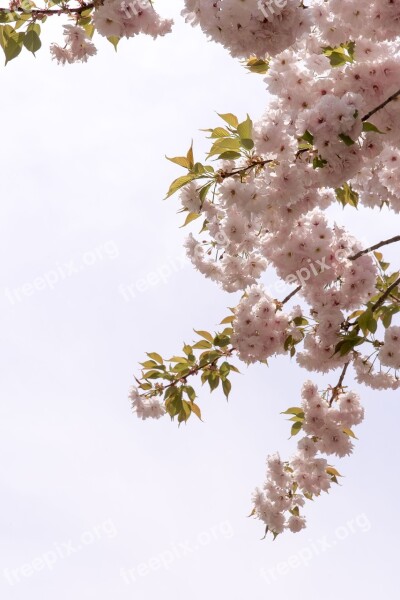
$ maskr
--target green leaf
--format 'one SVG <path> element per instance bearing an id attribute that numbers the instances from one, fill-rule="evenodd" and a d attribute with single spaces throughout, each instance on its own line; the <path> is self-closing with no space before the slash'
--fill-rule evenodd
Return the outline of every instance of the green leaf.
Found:
<path id="1" fill-rule="evenodd" d="M 232 127 L 236 129 L 238 126 L 239 122 L 236 116 L 230 113 L 223 114 L 217 113 L 220 117 Z"/>
<path id="2" fill-rule="evenodd" d="M 357 321 L 365 337 L 369 333 L 367 332 L 375 333 L 377 329 L 377 322 L 371 309 L 367 309 L 357 320 Z"/>
<path id="3" fill-rule="evenodd" d="M 268 72 L 269 68 L 269 63 L 266 61 L 257 57 L 252 57 L 246 62 L 246 67 L 250 72 L 258 74 L 265 74 Z"/>
<path id="4" fill-rule="evenodd" d="M 363 125 L 363 131 L 366 132 L 374 132 L 376 133 L 385 135 L 385 132 L 381 131 L 373 124 L 369 122 L 364 122 Z"/>
<path id="5" fill-rule="evenodd" d="M 334 468 L 333 467 L 329 467 L 327 468 L 326 469 L 326 473 L 333 476 L 338 477 L 342 477 L 340 473 Z"/>
<path id="6" fill-rule="evenodd" d="M 192 181 L 197 178 L 197 174 L 191 173 L 190 174 L 180 177 L 173 181 L 173 182 L 170 187 L 168 192 L 166 198 L 168 198 L 174 194 L 180 189 L 184 186 Z"/>
<path id="7" fill-rule="evenodd" d="M 254 147 L 254 141 L 251 139 L 241 139 L 241 143 L 243 147 L 247 150 L 252 150 Z"/>
<path id="8" fill-rule="evenodd" d="M 214 184 L 214 182 L 212 182 L 202 187 L 199 192 L 199 196 L 202 204 L 203 204 L 206 198 L 209 191 Z"/>
<path id="9" fill-rule="evenodd" d="M 213 343 L 214 345 L 220 347 L 224 347 L 228 346 L 230 342 L 230 338 L 228 336 L 218 335 L 214 338 Z"/>
<path id="10" fill-rule="evenodd" d="M 246 120 L 238 125 L 237 128 L 238 133 L 243 143 L 243 140 L 252 140 L 253 128 L 253 123 L 248 114 Z"/>
<path id="11" fill-rule="evenodd" d="M 157 362 L 153 360 L 148 360 L 150 361 L 147 361 L 140 363 L 145 369 L 151 369 L 157 366 Z"/>
<path id="12" fill-rule="evenodd" d="M 160 364 L 163 364 L 163 358 L 157 353 L 153 352 L 151 353 L 146 353 L 148 357 L 152 359 L 155 361 Z"/>
<path id="13" fill-rule="evenodd" d="M 116 36 L 109 36 L 107 39 L 113 46 L 115 50 L 116 51 L 117 51 L 117 47 L 119 43 L 120 39 L 120 37 Z"/>
<path id="14" fill-rule="evenodd" d="M 200 407 L 196 404 L 192 402 L 191 405 L 191 409 L 194 414 L 201 420 L 202 420 L 201 412 Z"/>
<path id="15" fill-rule="evenodd" d="M 200 214 L 198 213 L 191 213 L 189 212 L 186 218 L 184 224 L 179 228 L 182 228 L 186 226 L 192 222 L 200 217 Z"/>
<path id="16" fill-rule="evenodd" d="M 2 29 L 2 45 L 5 55 L 6 59 L 5 64 L 6 64 L 18 56 L 22 50 L 25 33 L 15 31 L 10 25 L 5 25 Z"/>
<path id="17" fill-rule="evenodd" d="M 230 137 L 231 134 L 226 129 L 221 127 L 216 127 L 218 128 L 213 129 L 211 134 L 211 138 L 217 138 L 226 137 Z"/>
<path id="18" fill-rule="evenodd" d="M 234 138 L 228 137 L 230 138 L 223 138 L 219 139 L 214 142 L 208 155 L 208 158 L 219 154 L 226 151 L 239 151 L 241 143 L 238 138 Z"/>
<path id="19" fill-rule="evenodd" d="M 291 430 L 291 437 L 292 437 L 298 434 L 302 428 L 302 422 L 295 422 L 292 427 Z"/>
<path id="20" fill-rule="evenodd" d="M 314 137 L 307 129 L 306 131 L 301 138 L 302 139 L 304 140 L 312 146 L 314 143 Z"/>
<path id="21" fill-rule="evenodd" d="M 88 23 L 83 25 L 83 29 L 84 29 L 87 35 L 90 39 L 92 39 L 95 31 L 95 27 L 93 25 L 91 21 Z"/>
<path id="22" fill-rule="evenodd" d="M 298 407 L 292 407 L 290 408 L 280 414 L 287 414 L 301 416 L 304 418 L 304 413 L 302 408 Z"/>
<path id="23" fill-rule="evenodd" d="M 234 314 L 223 319 L 220 324 L 229 324 L 233 322 L 235 318 Z"/>
<path id="24" fill-rule="evenodd" d="M 188 361 L 188 359 L 184 357 L 174 356 L 172 358 L 168 359 L 168 363 L 169 362 L 179 363 L 187 365 Z"/>
<path id="25" fill-rule="evenodd" d="M 212 346 L 213 345 L 209 342 L 205 340 L 202 340 L 198 342 L 192 347 L 195 349 L 210 349 Z"/>
<path id="26" fill-rule="evenodd" d="M 152 389 L 152 385 L 149 383 L 141 383 L 139 387 L 141 387 L 139 388 L 145 391 L 149 391 L 148 390 Z"/>
<path id="27" fill-rule="evenodd" d="M 28 26 L 23 42 L 26 49 L 34 54 L 41 48 L 41 44 L 40 35 L 41 30 L 40 25 L 36 23 L 33 23 Z"/>
<path id="28" fill-rule="evenodd" d="M 168 160 L 173 163 L 183 167 L 183 168 L 190 169 L 189 162 L 187 158 L 188 157 L 170 157 L 166 156 L 167 160 Z"/>
<path id="29" fill-rule="evenodd" d="M 316 156 L 318 157 L 314 157 L 313 162 L 313 168 L 316 169 L 325 167 L 325 166 L 327 163 L 327 161 L 320 156 Z"/>
<path id="30" fill-rule="evenodd" d="M 207 377 L 211 392 L 218 388 L 220 380 L 219 374 L 215 371 L 210 371 L 210 372 Z"/>
<path id="31" fill-rule="evenodd" d="M 196 398 L 196 393 L 193 387 L 188 385 L 183 386 L 183 388 L 184 391 L 187 395 L 191 402 L 195 402 L 194 401 Z"/>
<path id="32" fill-rule="evenodd" d="M 355 438 L 353 439 L 358 439 L 354 433 L 351 429 L 346 429 L 348 428 L 344 429 L 343 428 L 343 433 L 344 433 L 350 437 Z"/>
<path id="33" fill-rule="evenodd" d="M 208 341 L 212 343 L 214 338 L 213 337 L 209 332 L 202 330 L 194 330 L 196 334 L 197 334 L 201 337 L 205 338 Z"/>
<path id="34" fill-rule="evenodd" d="M 228 398 L 231 391 L 232 386 L 231 382 L 227 379 L 223 379 L 222 381 L 222 385 L 223 391 L 226 397 L 227 398 Z"/>
<path id="35" fill-rule="evenodd" d="M 224 361 L 221 365 L 220 370 L 219 370 L 221 378 L 224 380 L 229 374 L 231 370 L 231 367 L 228 362 Z"/>
<path id="36" fill-rule="evenodd" d="M 241 158 L 241 154 L 239 152 L 231 151 L 227 151 L 225 152 L 224 152 L 218 156 L 218 159 L 223 160 L 236 160 L 240 158 Z"/>
<path id="37" fill-rule="evenodd" d="M 194 165 L 194 160 L 193 147 L 193 143 L 192 143 L 190 148 L 189 149 L 186 157 L 189 165 L 189 168 L 192 169 Z"/>
<path id="38" fill-rule="evenodd" d="M 355 144 L 355 142 L 352 138 L 345 134 L 340 134 L 339 137 L 346 145 L 347 146 L 351 146 Z"/>
<path id="39" fill-rule="evenodd" d="M 340 341 L 335 347 L 335 353 L 339 353 L 341 357 L 348 354 L 357 346 L 365 342 L 365 338 L 357 336 L 353 338 L 348 337 Z"/>
<path id="40" fill-rule="evenodd" d="M 358 208 L 359 198 L 358 193 L 353 190 L 351 186 L 347 183 L 345 183 L 342 188 L 338 188 L 335 190 L 337 199 L 342 205 L 344 207 L 347 205 L 353 206 L 354 208 Z"/>

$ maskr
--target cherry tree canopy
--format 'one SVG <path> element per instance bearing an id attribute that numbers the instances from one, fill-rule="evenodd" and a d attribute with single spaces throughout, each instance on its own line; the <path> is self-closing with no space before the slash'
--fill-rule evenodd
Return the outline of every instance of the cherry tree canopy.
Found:
<path id="1" fill-rule="evenodd" d="M 156 352 L 149 353 L 130 395 L 137 416 L 144 419 L 168 416 L 182 424 L 194 414 L 201 419 L 196 390 L 190 382 L 197 377 L 213 391 L 220 386 L 228 398 L 231 388 L 231 376 L 242 363 L 265 363 L 275 355 L 285 355 L 310 372 L 330 374 L 325 390 L 306 379 L 297 405 L 288 408 L 292 436 L 302 434 L 293 457 L 285 461 L 277 454 L 268 456 L 266 482 L 253 493 L 253 513 L 275 537 L 286 529 L 297 532 L 305 527 L 304 502 L 328 491 L 341 475 L 329 458 L 352 454 L 355 435 L 353 428 L 361 423 L 365 413 L 358 393 L 347 388 L 345 377 L 352 368 L 357 382 L 377 390 L 397 390 L 400 386 L 400 283 L 399 264 L 392 269 L 379 249 L 400 241 L 400 234 L 390 239 L 377 239 L 368 247 L 338 223 L 331 223 L 325 210 L 338 201 L 348 210 L 377 208 L 396 217 L 400 211 L 400 53 L 400 0 L 377 0 L 358 5 L 350 0 L 274 0 L 185 0 L 182 13 L 189 24 L 201 27 L 208 38 L 221 44 L 251 72 L 263 74 L 271 99 L 260 122 L 221 113 L 221 122 L 208 130 L 211 147 L 205 163 L 196 160 L 192 146 L 184 155 L 169 159 L 185 171 L 170 186 L 167 197 L 178 193 L 186 225 L 200 223 L 199 232 L 188 236 L 185 248 L 195 268 L 229 293 L 242 292 L 241 301 L 222 321 L 220 332 L 199 331 L 196 342 L 184 345 L 182 353 L 166 360 Z M 51 55 L 61 64 L 84 61 L 96 53 L 94 34 L 105 36 L 116 47 L 120 39 L 143 33 L 156 37 L 171 32 L 172 22 L 161 18 L 149 1 L 49 2 L 40 9 L 29 0 L 13 1 L 9 9 L 2 9 L 0 40 L 7 62 L 18 56 L 23 47 L 35 53 L 40 47 L 41 24 L 52 15 L 65 16 L 64 45 L 52 44 Z M 263 284 L 263 273 L 272 269 L 293 290 L 285 298 L 277 298 Z"/>

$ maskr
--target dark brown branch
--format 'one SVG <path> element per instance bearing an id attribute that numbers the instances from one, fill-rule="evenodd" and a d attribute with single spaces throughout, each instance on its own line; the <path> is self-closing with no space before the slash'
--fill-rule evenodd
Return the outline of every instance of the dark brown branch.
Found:
<path id="1" fill-rule="evenodd" d="M 400 241 L 400 235 L 398 235 L 390 239 L 382 241 L 366 249 L 361 251 L 354 255 L 349 257 L 349 259 L 353 261 L 356 260 L 362 256 L 380 248 L 387 245 Z"/>
<path id="2" fill-rule="evenodd" d="M 343 389 L 343 382 L 347 371 L 350 364 L 349 360 L 344 366 L 341 375 L 337 384 L 333 389 L 332 387 L 332 394 L 331 399 L 328 406 L 332 406 L 333 403 L 339 394 Z"/>
<path id="3" fill-rule="evenodd" d="M 71 8 L 65 5 L 63 7 L 56 9 L 36 9 L 28 10 L 18 7 L 14 10 L 0 8 L 0 14 L 6 14 L 15 12 L 23 14 L 28 14 L 35 18 L 42 16 L 49 16 L 67 14 L 76 14 L 78 15 L 87 10 L 95 7 L 95 3 L 91 2 L 93 3 L 83 4 L 79 7 Z"/>
<path id="4" fill-rule="evenodd" d="M 267 160 L 259 161 L 252 162 L 251 164 L 246 167 L 239 168 L 233 171 L 229 172 L 224 172 L 222 171 L 218 173 L 219 177 L 223 180 L 233 176 L 238 175 L 244 174 L 248 171 L 256 167 L 262 167 L 269 163 L 273 162 L 272 158 Z"/>
<path id="5" fill-rule="evenodd" d="M 302 288 L 302 286 L 300 285 L 290 293 L 287 297 L 282 300 L 280 304 L 284 305 L 285 304 L 291 300 Z"/>
<path id="6" fill-rule="evenodd" d="M 368 121 L 369 118 L 379 111 L 384 108 L 391 102 L 397 99 L 400 95 L 400 90 L 399 90 L 393 94 L 386 100 L 377 107 L 365 115 L 362 119 L 363 122 Z"/>
<path id="7" fill-rule="evenodd" d="M 389 286 L 389 287 L 379 299 L 371 308 L 372 312 L 375 312 L 385 301 L 391 294 L 392 291 L 397 288 L 400 284 L 400 276 L 393 284 Z"/>

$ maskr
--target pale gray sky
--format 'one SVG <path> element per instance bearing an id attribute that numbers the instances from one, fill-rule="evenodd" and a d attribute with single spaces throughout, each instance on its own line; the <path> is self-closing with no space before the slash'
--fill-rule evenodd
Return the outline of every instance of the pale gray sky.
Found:
<path id="1" fill-rule="evenodd" d="M 399 409 L 396 394 L 361 390 L 367 409 L 354 456 L 337 464 L 345 476 L 342 486 L 307 506 L 308 530 L 261 542 L 262 524 L 249 519 L 251 490 L 263 481 L 266 455 L 278 449 L 284 457 L 294 450 L 286 420 L 278 413 L 298 401 L 301 384 L 309 375 L 286 360 L 271 361 L 271 367 L 251 367 L 235 378 L 230 404 L 219 394 L 200 393 L 205 423 L 193 420 L 179 429 L 168 420 L 141 423 L 131 414 L 127 393 L 146 350 L 171 355 L 192 338 L 192 328 L 214 329 L 238 297 L 226 294 L 182 262 L 182 220 L 176 199 L 161 201 L 170 182 L 180 171 L 163 158 L 186 151 L 193 136 L 199 157 L 206 149 L 200 129 L 217 124 L 216 111 L 258 117 L 268 102 L 262 78 L 248 74 L 227 53 L 178 19 L 173 34 L 157 42 L 144 38 L 121 43 L 117 55 L 108 43 L 99 43 L 100 53 L 86 65 L 57 67 L 43 48 L 36 60 L 26 53 L 2 70 L 2 158 L 3 174 L 0 229 L 2 260 L 1 325 L 1 496 L 0 595 L 6 600 L 59 600 L 160 599 L 246 598 L 284 600 L 296 593 L 300 600 L 351 598 L 394 598 L 397 587 L 395 560 L 400 530 L 396 513 Z M 336 209 L 332 216 L 372 242 L 398 232 L 398 221 L 385 213 Z M 139 291 L 140 280 L 155 272 L 166 281 Z M 45 276 L 47 282 L 35 291 L 23 286 Z M 179 15 L 175 2 L 167 1 L 164 13 Z M 127 301 L 120 292 L 121 284 L 136 291 Z M 60 36 L 59 27 L 51 27 L 47 42 Z M 396 251 L 386 253 L 396 260 Z"/>

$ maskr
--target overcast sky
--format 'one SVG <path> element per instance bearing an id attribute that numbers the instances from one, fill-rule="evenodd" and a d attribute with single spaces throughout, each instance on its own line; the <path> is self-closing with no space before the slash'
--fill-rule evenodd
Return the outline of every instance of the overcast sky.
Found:
<path id="1" fill-rule="evenodd" d="M 175 2 L 166 1 L 164 13 L 177 15 L 174 34 L 156 42 L 145 38 L 121 42 L 117 55 L 110 44 L 98 42 L 99 54 L 84 65 L 57 67 L 44 47 L 35 59 L 26 53 L 1 70 L 2 164 L 0 246 L 2 256 L 1 327 L 1 498 L 0 595 L 7 600 L 95 600 L 217 598 L 286 600 L 295 593 L 300 600 L 394 597 L 397 589 L 397 542 L 400 532 L 397 513 L 399 451 L 397 441 L 400 413 L 396 393 L 361 390 L 368 414 L 352 457 L 336 464 L 345 476 L 340 487 L 307 506 L 308 527 L 304 532 L 262 541 L 262 523 L 248 519 L 251 491 L 263 481 L 266 455 L 278 449 L 286 458 L 296 444 L 289 440 L 289 425 L 278 412 L 299 402 L 300 386 L 309 375 L 285 359 L 246 369 L 235 379 L 229 405 L 219 393 L 200 392 L 204 423 L 193 419 L 181 429 L 168 419 L 142 423 L 131 413 L 127 395 L 139 362 L 147 350 L 172 355 L 193 338 L 192 328 L 214 329 L 239 296 L 229 296 L 192 269 L 183 258 L 182 241 L 186 235 L 176 199 L 162 200 L 171 180 L 179 175 L 179 169 L 163 159 L 186 151 L 193 137 L 198 158 L 204 157 L 205 144 L 200 129 L 219 124 L 215 111 L 259 117 L 269 101 L 261 77 L 249 74 L 220 47 L 207 42 L 200 32 L 182 24 Z M 398 221 L 384 212 L 333 209 L 330 216 L 373 243 L 398 232 Z M 44 45 L 61 37 L 59 27 L 51 26 Z M 328 375 L 317 382 L 335 383 Z M 396 260 L 396 252 L 391 248 L 386 255 Z"/>

